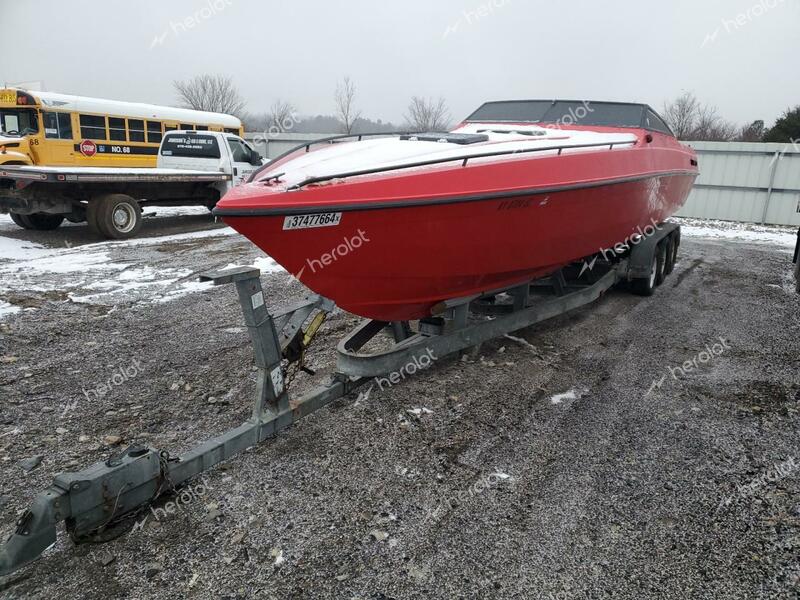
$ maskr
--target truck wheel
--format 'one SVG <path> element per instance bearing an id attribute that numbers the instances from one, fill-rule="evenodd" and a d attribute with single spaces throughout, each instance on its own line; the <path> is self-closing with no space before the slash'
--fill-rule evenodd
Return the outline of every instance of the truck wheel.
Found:
<path id="1" fill-rule="evenodd" d="M 33 229 L 32 224 L 28 220 L 26 215 L 22 215 L 14 213 L 10 213 L 10 216 L 13 222 L 20 227 L 26 229 Z"/>
<path id="2" fill-rule="evenodd" d="M 634 279 L 631 283 L 631 289 L 634 294 L 647 297 L 648 296 L 652 296 L 657 286 L 658 260 L 658 252 L 653 254 L 649 277 Z"/>
<path id="3" fill-rule="evenodd" d="M 58 214 L 36 213 L 24 216 L 24 219 L 30 223 L 32 229 L 44 231 L 56 230 L 64 221 L 64 216 Z"/>
<path id="4" fill-rule="evenodd" d="M 142 226 L 142 213 L 138 202 L 129 196 L 122 194 L 108 194 L 92 199 L 89 203 L 87 213 L 87 220 L 92 230 L 110 239 L 127 239 L 136 235 Z"/>

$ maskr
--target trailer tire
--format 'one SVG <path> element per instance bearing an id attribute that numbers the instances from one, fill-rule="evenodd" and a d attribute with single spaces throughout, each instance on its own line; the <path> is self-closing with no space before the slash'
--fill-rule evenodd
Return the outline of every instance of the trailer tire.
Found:
<path id="1" fill-rule="evenodd" d="M 664 259 L 663 276 L 664 280 L 668 276 L 673 272 L 673 265 L 671 261 L 672 257 L 672 239 L 668 236 L 663 242 L 665 248 Z"/>
<path id="2" fill-rule="evenodd" d="M 59 214 L 35 213 L 28 215 L 24 215 L 24 220 L 31 224 L 31 229 L 43 231 L 49 231 L 57 229 L 64 222 L 64 216 Z"/>
<path id="3" fill-rule="evenodd" d="M 87 211 L 87 221 L 92 230 L 109 239 L 126 239 L 136 236 L 142 225 L 142 212 L 138 202 L 132 197 L 122 194 L 107 194 L 92 199 L 89 203 Z"/>
<path id="4" fill-rule="evenodd" d="M 26 229 L 32 229 L 33 227 L 31 223 L 27 220 L 26 215 L 22 215 L 11 212 L 10 216 L 13 222 L 20 227 Z"/>
<path id="5" fill-rule="evenodd" d="M 675 265 L 677 261 L 678 241 L 677 236 L 671 235 L 666 238 L 665 242 L 667 243 L 667 250 L 665 268 L 665 275 L 670 275 L 674 270 Z"/>
<path id="6" fill-rule="evenodd" d="M 657 269 L 656 276 L 656 286 L 660 286 L 664 281 L 666 277 L 666 265 L 668 257 L 668 251 L 667 242 L 668 238 L 666 238 L 657 245 L 656 250 Z"/>
<path id="7" fill-rule="evenodd" d="M 95 200 L 90 200 L 87 205 L 86 214 L 86 221 L 89 228 L 91 232 L 99 236 L 103 236 L 103 234 L 99 227 L 97 223 L 97 212 L 98 212 L 94 206 Z"/>
<path id="8" fill-rule="evenodd" d="M 631 283 L 631 290 L 634 294 L 647 297 L 652 296 L 657 286 L 658 262 L 658 252 L 654 252 L 652 259 L 651 268 L 649 277 L 633 279 Z"/>
<path id="9" fill-rule="evenodd" d="M 794 272 L 796 292 L 800 294 L 800 255 L 795 264 L 795 268 Z"/>

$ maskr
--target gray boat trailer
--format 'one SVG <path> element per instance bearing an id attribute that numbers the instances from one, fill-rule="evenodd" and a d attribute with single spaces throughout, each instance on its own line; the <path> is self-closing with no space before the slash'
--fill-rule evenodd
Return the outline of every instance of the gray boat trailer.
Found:
<path id="1" fill-rule="evenodd" d="M 444 302 L 433 312 L 439 316 L 420 321 L 415 333 L 408 322 L 365 321 L 339 344 L 337 369 L 322 385 L 295 399 L 290 398 L 285 381 L 285 363 L 301 362 L 306 347 L 327 313 L 335 308 L 331 301 L 316 295 L 272 315 L 267 309 L 258 269 L 242 268 L 204 274 L 200 279 L 219 285 L 234 283 L 254 348 L 258 371 L 256 395 L 250 419 L 238 427 L 201 444 L 182 455 L 173 458 L 165 451 L 136 444 L 82 471 L 58 474 L 49 488 L 36 497 L 30 509 L 21 516 L 14 531 L 0 551 L 0 576 L 7 575 L 32 562 L 57 541 L 56 525 L 62 520 L 74 542 L 106 541 L 162 496 L 170 494 L 191 478 L 257 444 L 323 406 L 356 390 L 375 376 L 391 374 L 425 356 L 439 359 L 593 302 L 618 281 L 627 277 L 627 262 L 595 268 L 591 281 L 567 280 L 562 270 L 548 280 L 522 283 L 514 288 Z M 362 352 L 365 346 L 385 330 L 393 336 L 395 342 L 387 349 L 376 352 Z"/>

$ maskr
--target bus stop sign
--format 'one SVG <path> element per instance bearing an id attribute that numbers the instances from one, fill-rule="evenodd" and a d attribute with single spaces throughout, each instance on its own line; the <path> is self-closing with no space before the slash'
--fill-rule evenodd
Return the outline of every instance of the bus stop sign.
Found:
<path id="1" fill-rule="evenodd" d="M 90 157 L 95 155 L 97 151 L 97 145 L 92 141 L 87 139 L 82 141 L 79 146 L 80 152 L 85 156 Z"/>

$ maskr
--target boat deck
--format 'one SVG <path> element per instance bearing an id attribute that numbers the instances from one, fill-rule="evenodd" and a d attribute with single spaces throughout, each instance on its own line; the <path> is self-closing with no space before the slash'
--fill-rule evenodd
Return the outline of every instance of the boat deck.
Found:
<path id="1" fill-rule="evenodd" d="M 274 179 L 280 174 L 280 179 L 289 189 L 341 178 L 368 175 L 396 170 L 419 169 L 446 166 L 450 163 L 461 161 L 464 165 L 489 161 L 512 160 L 535 153 L 541 156 L 566 153 L 607 151 L 635 145 L 639 139 L 635 133 L 610 133 L 585 130 L 569 130 L 530 125 L 470 123 L 456 129 L 450 134 L 442 133 L 440 139 L 431 133 L 402 135 L 397 137 L 370 138 L 347 144 L 334 144 L 312 152 L 308 145 L 306 155 L 293 158 L 290 164 L 280 164 L 280 158 L 273 167 L 264 170 L 258 180 Z M 486 140 L 469 143 L 447 140 L 453 134 Z"/>

